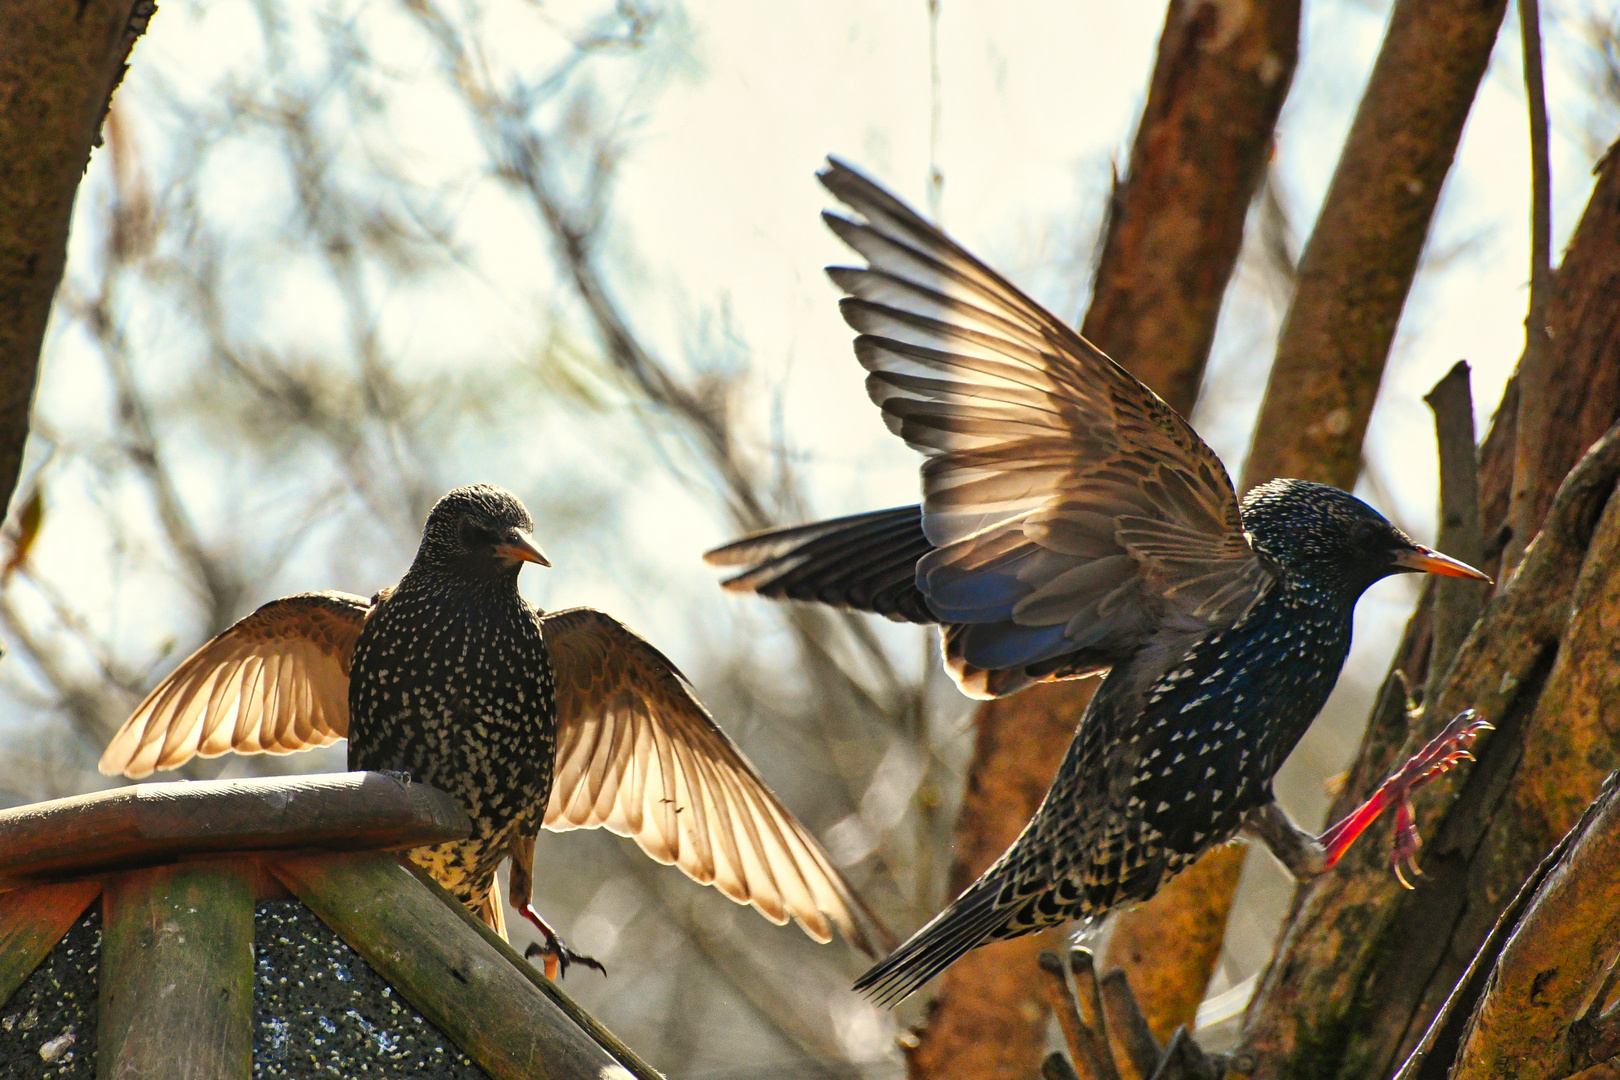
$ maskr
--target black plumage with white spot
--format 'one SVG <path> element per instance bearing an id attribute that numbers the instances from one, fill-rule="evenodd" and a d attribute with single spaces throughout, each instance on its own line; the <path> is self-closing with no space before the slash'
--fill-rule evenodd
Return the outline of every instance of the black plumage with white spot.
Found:
<path id="1" fill-rule="evenodd" d="M 413 852 L 413 858 L 475 910 L 487 899 L 496 869 L 516 837 L 538 833 L 552 783 L 557 727 L 554 675 L 537 611 L 522 598 L 516 585 L 522 563 L 540 560 L 528 537 L 534 524 L 517 498 L 488 484 L 451 490 L 434 508 L 426 524 L 416 559 L 399 584 L 379 595 L 354 648 L 349 691 L 350 718 L 348 768 L 402 772 L 455 796 L 471 817 L 475 829 L 470 839 Z"/>
<path id="2" fill-rule="evenodd" d="M 1208 849 L 1235 836 L 1247 812 L 1273 800 L 1272 779 L 1325 702 L 1350 648 L 1354 604 L 1369 584 L 1409 568 L 1394 559 L 1422 549 L 1365 503 L 1339 490 L 1298 480 L 1278 480 L 1256 489 L 1244 500 L 1242 521 L 1270 577 L 1250 607 L 1227 626 L 1194 636 L 1163 630 L 1107 675 L 1088 707 L 1054 781 L 1035 816 L 1014 844 L 956 901 L 856 984 L 883 1000 L 898 1000 L 971 948 L 1073 920 L 1093 920 L 1124 903 L 1149 899 L 1164 882 Z"/>

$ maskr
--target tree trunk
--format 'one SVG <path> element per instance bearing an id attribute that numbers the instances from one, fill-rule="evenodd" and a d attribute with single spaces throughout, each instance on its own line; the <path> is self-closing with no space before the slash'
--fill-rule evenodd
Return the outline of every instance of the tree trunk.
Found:
<path id="1" fill-rule="evenodd" d="M 18 481 L 41 348 L 53 298 L 63 270 L 73 200 L 114 91 L 124 72 L 129 52 L 156 7 L 150 0 L 9 0 L 0 7 L 0 498 L 8 502 Z"/>
<path id="2" fill-rule="evenodd" d="M 1553 344 L 1547 413 L 1556 418 L 1543 445 L 1539 505 L 1555 505 L 1520 569 L 1487 608 L 1419 721 L 1410 720 L 1393 678 L 1380 699 L 1353 771 L 1333 810 L 1338 815 L 1360 801 L 1402 757 L 1462 707 L 1475 707 L 1498 728 L 1482 745 L 1478 766 L 1427 788 L 1418 799 L 1420 828 L 1429 841 L 1422 864 L 1426 877 L 1412 894 L 1399 889 L 1385 865 L 1388 833 L 1379 829 L 1352 850 L 1341 867 L 1298 893 L 1293 914 L 1245 1021 L 1244 1060 L 1255 1076 L 1385 1077 L 1412 1050 L 1517 888 L 1596 794 L 1603 775 L 1620 760 L 1620 731 L 1612 721 L 1620 701 L 1620 675 L 1613 644 L 1620 621 L 1620 591 L 1609 585 L 1620 539 L 1620 510 L 1603 514 L 1615 474 L 1591 471 L 1581 483 L 1560 483 L 1582 449 L 1620 416 L 1620 319 L 1613 314 L 1620 274 L 1620 155 L 1610 154 L 1565 258 L 1550 305 Z M 1481 455 L 1481 503 L 1489 559 L 1500 559 L 1513 472 L 1517 386 L 1511 384 Z M 1426 665 L 1432 613 L 1424 604 L 1410 623 L 1394 663 L 1416 686 Z"/>

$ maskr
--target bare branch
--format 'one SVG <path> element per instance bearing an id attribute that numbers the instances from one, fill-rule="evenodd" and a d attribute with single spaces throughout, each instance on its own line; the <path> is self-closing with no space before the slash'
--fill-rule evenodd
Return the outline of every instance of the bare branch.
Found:
<path id="1" fill-rule="evenodd" d="M 1540 521 L 1535 495 L 1538 487 L 1539 450 L 1549 418 L 1547 411 L 1552 404 L 1549 386 L 1550 325 L 1548 321 L 1552 282 L 1551 251 L 1551 188 L 1548 129 L 1538 0 L 1518 0 L 1524 72 L 1528 104 L 1532 187 L 1531 202 L 1530 304 L 1526 322 L 1526 346 L 1519 364 L 1518 438 L 1510 510 L 1511 534 L 1504 557 L 1504 570 L 1516 566 Z"/>

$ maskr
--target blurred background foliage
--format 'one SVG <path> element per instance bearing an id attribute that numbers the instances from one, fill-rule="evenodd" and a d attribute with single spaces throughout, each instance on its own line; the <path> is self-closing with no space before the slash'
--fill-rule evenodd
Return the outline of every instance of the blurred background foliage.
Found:
<path id="1" fill-rule="evenodd" d="M 680 662 L 723 723 L 896 931 L 909 931 L 940 906 L 971 709 L 940 674 L 932 640 L 917 629 L 723 595 L 698 559 L 704 548 L 752 528 L 915 500 L 915 460 L 871 410 L 820 265 L 841 257 L 814 217 L 825 201 L 811 178 L 822 153 L 839 153 L 942 219 L 961 241 L 1063 315 L 1083 311 L 1111 175 L 1133 133 L 1162 15 L 1157 6 L 1075 2 L 901 4 L 484 0 L 167 0 L 143 43 L 82 188 L 45 359 L 0 606 L 0 797 L 13 804 L 105 786 L 93 765 L 108 736 L 144 691 L 201 641 L 274 596 L 328 586 L 368 594 L 403 572 L 428 506 L 450 485 L 480 480 L 508 485 L 528 503 L 555 569 L 525 575 L 525 594 L 550 609 L 584 602 L 618 614 Z M 542 837 L 536 904 L 612 976 L 578 973 L 567 988 L 653 1063 L 679 1077 L 900 1075 L 894 1037 L 919 1006 L 879 1013 L 846 989 L 863 958 L 768 925 L 601 833 Z M 1432 540 L 1436 486 L 1432 429 L 1420 396 L 1461 356 L 1473 363 L 1481 431 L 1523 344 L 1528 189 L 1521 81 L 1513 37 L 1504 35 L 1464 139 L 1373 420 L 1360 492 L 1420 538 Z M 1301 61 L 1193 421 L 1238 473 L 1294 269 L 1388 13 L 1378 0 L 1323 0 L 1308 6 Z M 1546 7 L 1557 246 L 1585 203 L 1593 162 L 1620 129 L 1620 9 L 1594 0 Z M 1278 781 L 1283 800 L 1306 823 L 1320 822 L 1331 778 L 1345 767 L 1416 589 L 1395 578 L 1362 603 L 1355 652 L 1330 707 Z M 1251 856 L 1212 995 L 1242 984 L 1264 962 L 1291 890 L 1279 870 Z M 217 759 L 184 770 L 191 777 L 342 768 L 342 746 L 293 758 Z"/>

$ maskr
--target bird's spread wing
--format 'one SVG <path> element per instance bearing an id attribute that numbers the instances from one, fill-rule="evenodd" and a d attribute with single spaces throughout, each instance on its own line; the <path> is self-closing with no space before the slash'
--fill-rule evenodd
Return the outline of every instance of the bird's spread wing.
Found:
<path id="1" fill-rule="evenodd" d="M 872 952 L 866 926 L 876 926 L 817 841 L 779 801 L 730 738 L 720 730 L 673 664 L 651 645 L 603 612 L 581 608 L 544 615 L 541 628 L 556 671 L 558 719 L 557 765 L 544 826 L 554 831 L 601 826 L 632 839 L 657 862 L 676 865 L 697 882 L 714 885 L 736 902 L 752 905 L 777 925 L 792 917 L 817 941 L 829 941 L 834 927 L 856 946 Z"/>
<path id="2" fill-rule="evenodd" d="M 729 590 L 754 592 L 768 597 L 812 601 L 881 614 L 899 622 L 932 623 L 938 622 L 916 584 L 916 562 L 933 549 L 921 528 L 921 507 L 908 506 L 757 533 L 705 553 L 704 560 L 712 565 L 748 567 L 722 584 Z"/>
<path id="3" fill-rule="evenodd" d="M 141 778 L 156 770 L 175 768 L 196 756 L 215 757 L 230 751 L 242 753 L 286 753 L 329 745 L 347 733 L 349 670 L 354 646 L 371 605 L 366 599 L 337 591 L 294 595 L 266 604 L 199 648 L 141 702 L 110 742 L 99 763 L 101 773 Z"/>
<path id="4" fill-rule="evenodd" d="M 856 354 L 869 373 L 867 388 L 892 430 L 925 455 L 922 528 L 935 549 L 917 565 L 917 584 L 941 622 L 969 624 L 947 641 L 958 669 L 1015 669 L 1088 649 L 1103 667 L 1169 618 L 1213 624 L 1245 610 L 1268 576 L 1243 535 L 1238 499 L 1219 459 L 1185 422 L 1150 390 L 1063 323 L 870 180 L 835 160 L 820 176 L 826 187 L 864 220 L 824 215 L 830 227 L 869 264 L 828 269 L 833 280 L 849 294 L 840 309 L 857 333 Z"/>

